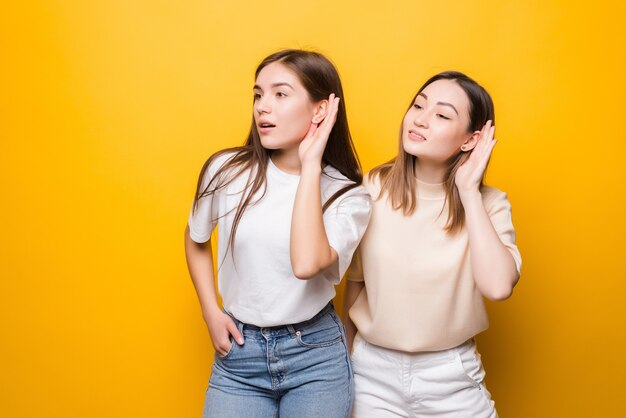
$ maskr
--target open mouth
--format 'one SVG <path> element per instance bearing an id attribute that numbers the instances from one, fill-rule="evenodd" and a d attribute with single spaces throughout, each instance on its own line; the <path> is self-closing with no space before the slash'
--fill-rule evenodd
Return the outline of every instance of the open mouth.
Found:
<path id="1" fill-rule="evenodd" d="M 409 139 L 413 140 L 414 141 L 422 142 L 426 141 L 426 138 L 420 134 L 413 130 L 409 130 L 408 135 Z"/>

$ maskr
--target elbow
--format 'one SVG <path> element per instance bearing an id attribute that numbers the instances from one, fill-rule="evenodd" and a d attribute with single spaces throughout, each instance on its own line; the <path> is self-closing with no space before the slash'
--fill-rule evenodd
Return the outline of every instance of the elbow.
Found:
<path id="1" fill-rule="evenodd" d="M 295 277 L 301 280 L 308 280 L 314 277 L 319 274 L 320 270 L 311 265 L 293 265 L 293 272 Z"/>
<path id="2" fill-rule="evenodd" d="M 512 286 L 505 286 L 495 289 L 491 289 L 487 292 L 483 292 L 483 295 L 488 299 L 492 301 L 503 301 L 511 297 L 513 290 Z"/>
<path id="3" fill-rule="evenodd" d="M 317 264 L 313 262 L 309 259 L 310 260 L 302 260 L 296 261 L 292 260 L 292 270 L 295 277 L 301 280 L 308 280 L 313 278 L 320 274 L 322 270 Z"/>
<path id="4" fill-rule="evenodd" d="M 328 258 L 322 257 L 315 257 L 310 254 L 303 256 L 292 254 L 291 260 L 292 268 L 295 277 L 301 280 L 308 280 L 318 276 L 321 273 L 337 262 L 335 257 L 333 261 L 332 251 L 331 251 Z"/>
<path id="5" fill-rule="evenodd" d="M 479 288 L 481 294 L 488 299 L 492 301 L 504 301 L 512 296 L 513 290 L 519 279 L 519 274 L 516 269 L 508 269 L 504 271 L 492 272 L 492 274 L 486 277 L 483 277 L 482 284 Z"/>
<path id="6" fill-rule="evenodd" d="M 511 278 L 511 279 L 498 284 L 499 285 L 494 285 L 487 289 L 481 289 L 481 293 L 488 299 L 492 301 L 503 301 L 511 297 L 513 292 L 514 287 L 517 282 L 519 276 L 515 275 L 517 276 Z"/>

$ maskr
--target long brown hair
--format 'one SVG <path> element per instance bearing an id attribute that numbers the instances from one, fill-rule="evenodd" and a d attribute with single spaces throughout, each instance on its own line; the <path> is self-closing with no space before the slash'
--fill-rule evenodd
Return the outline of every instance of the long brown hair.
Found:
<path id="1" fill-rule="evenodd" d="M 362 183 L 362 173 L 360 163 L 354 147 L 349 129 L 342 86 L 338 72 L 332 63 L 321 54 L 309 51 L 290 49 L 276 52 L 267 57 L 260 63 L 255 72 L 255 80 L 263 68 L 274 62 L 280 62 L 295 73 L 308 93 L 310 100 L 315 103 L 328 98 L 331 93 L 341 98 L 335 123 L 331 132 L 321 161 L 336 168 L 340 173 L 353 182 L 334 193 L 323 205 L 324 211 L 341 195 Z M 231 252 L 233 250 L 236 230 L 246 208 L 262 199 L 265 193 L 266 180 L 266 172 L 271 151 L 262 146 L 256 124 L 253 116 L 250 130 L 244 145 L 219 151 L 210 157 L 205 163 L 199 176 L 193 208 L 195 210 L 200 199 L 214 194 L 227 186 L 240 175 L 247 171 L 250 172 L 240 201 L 236 209 L 229 239 Z M 203 188 L 202 183 L 207 169 L 215 160 L 225 154 L 232 154 Z M 253 202 L 252 197 L 262 189 L 262 195 Z"/>
<path id="2" fill-rule="evenodd" d="M 415 210 L 417 204 L 415 162 L 417 157 L 406 152 L 403 147 L 401 123 L 399 138 L 399 146 L 398 155 L 392 160 L 373 169 L 370 174 L 371 178 L 379 177 L 381 186 L 380 198 L 387 194 L 393 209 L 402 211 L 404 215 L 411 215 Z M 467 128 L 468 133 L 480 130 L 489 119 L 495 124 L 495 114 L 493 102 L 487 91 L 475 81 L 462 73 L 454 71 L 448 71 L 437 74 L 426 81 L 412 99 L 407 111 L 413 106 L 415 99 L 427 86 L 438 80 L 448 80 L 455 81 L 465 92 L 469 100 L 469 124 Z M 444 179 L 444 185 L 448 210 L 448 216 L 445 229 L 448 233 L 453 234 L 461 230 L 464 225 L 464 209 L 455 182 L 455 175 L 460 166 L 469 158 L 470 152 L 460 152 L 450 160 Z"/>

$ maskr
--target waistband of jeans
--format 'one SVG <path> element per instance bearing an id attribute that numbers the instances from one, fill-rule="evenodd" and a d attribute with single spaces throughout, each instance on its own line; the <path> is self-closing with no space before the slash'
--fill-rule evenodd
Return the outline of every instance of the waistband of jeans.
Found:
<path id="1" fill-rule="evenodd" d="M 330 312 L 334 311 L 334 307 L 331 301 L 326 306 L 310 319 L 297 323 L 287 324 L 275 326 L 267 327 L 260 327 L 255 325 L 243 323 L 236 318 L 228 312 L 225 312 L 233 319 L 240 329 L 245 328 L 251 330 L 255 330 L 259 331 L 263 330 L 272 331 L 289 328 L 296 329 L 302 328 L 313 324 L 319 320 L 324 316 Z"/>

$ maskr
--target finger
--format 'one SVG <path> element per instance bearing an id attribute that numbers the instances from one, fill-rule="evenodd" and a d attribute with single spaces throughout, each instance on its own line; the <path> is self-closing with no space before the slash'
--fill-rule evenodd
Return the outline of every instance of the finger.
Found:
<path id="1" fill-rule="evenodd" d="M 482 131 L 482 136 L 483 138 L 487 138 L 492 127 L 493 127 L 492 122 L 491 120 L 488 120 L 485 124 Z"/>
<path id="2" fill-rule="evenodd" d="M 337 97 L 334 99 L 333 114 L 333 126 L 336 121 L 338 115 L 338 111 L 341 98 Z"/>
<path id="3" fill-rule="evenodd" d="M 326 135 L 329 136 L 332 130 L 337 119 L 339 104 L 340 98 L 334 97 L 333 100 L 329 115 L 328 116 L 328 123 L 326 126 Z"/>
<path id="4" fill-rule="evenodd" d="M 495 126 L 492 125 L 490 128 L 488 136 L 489 142 L 490 142 L 494 139 L 495 133 Z"/>
<path id="5" fill-rule="evenodd" d="M 483 132 L 481 136 L 481 140 L 479 144 L 480 146 L 480 153 L 482 154 L 487 151 L 488 148 L 493 139 L 494 131 L 495 133 L 495 128 L 492 124 L 492 121 L 488 121 L 485 125 Z"/>
<path id="6" fill-rule="evenodd" d="M 327 123 L 328 119 L 329 120 L 333 110 L 334 101 L 335 97 L 334 93 L 331 93 L 327 101 L 328 103 L 327 107 L 327 111 L 322 123 Z"/>
<path id="7" fill-rule="evenodd" d="M 314 136 L 320 124 L 311 122 L 311 124 L 304 138 L 305 139 L 309 138 Z"/>
<path id="8" fill-rule="evenodd" d="M 482 165 L 486 166 L 490 158 L 491 158 L 492 152 L 497 142 L 495 139 L 491 141 L 490 142 L 485 151 L 482 157 L 481 162 Z"/>
<path id="9" fill-rule="evenodd" d="M 215 342 L 214 347 L 215 350 L 218 355 L 222 356 L 222 357 L 226 355 L 230 349 L 231 343 L 229 338 L 225 338 L 225 339 L 218 341 Z"/>
<path id="10" fill-rule="evenodd" d="M 493 133 L 493 125 L 491 120 L 488 120 L 485 125 L 483 129 L 481 137 L 482 137 L 483 141 L 483 147 L 488 143 L 492 137 Z"/>
<path id="11" fill-rule="evenodd" d="M 489 155 L 490 157 L 493 151 L 493 150 L 497 144 L 497 140 L 495 138 L 491 141 L 489 149 Z"/>
<path id="12" fill-rule="evenodd" d="M 331 100 L 330 101 L 332 113 L 332 115 L 336 117 L 336 116 L 338 109 L 340 99 L 341 98 L 337 97 L 334 93 L 329 96 Z"/>
<path id="13" fill-rule="evenodd" d="M 485 152 L 489 154 L 490 154 L 492 147 L 491 147 L 494 141 L 495 128 L 496 127 L 492 125 L 489 130 L 485 143 Z"/>
<path id="14" fill-rule="evenodd" d="M 328 111 L 323 121 L 320 126 L 321 132 L 325 135 L 329 135 L 336 120 L 338 109 L 339 98 L 336 97 L 334 93 L 331 93 L 329 97 L 328 103 L 329 103 L 328 107 Z"/>
<path id="15" fill-rule="evenodd" d="M 479 141 L 483 139 L 488 128 L 489 121 L 487 121 L 483 126 L 480 131 L 479 134 Z"/>
<path id="16" fill-rule="evenodd" d="M 244 343 L 244 339 L 242 335 L 235 324 L 232 320 L 229 320 L 228 324 L 227 325 L 228 332 L 232 335 L 234 339 L 239 345 L 243 345 Z"/>

